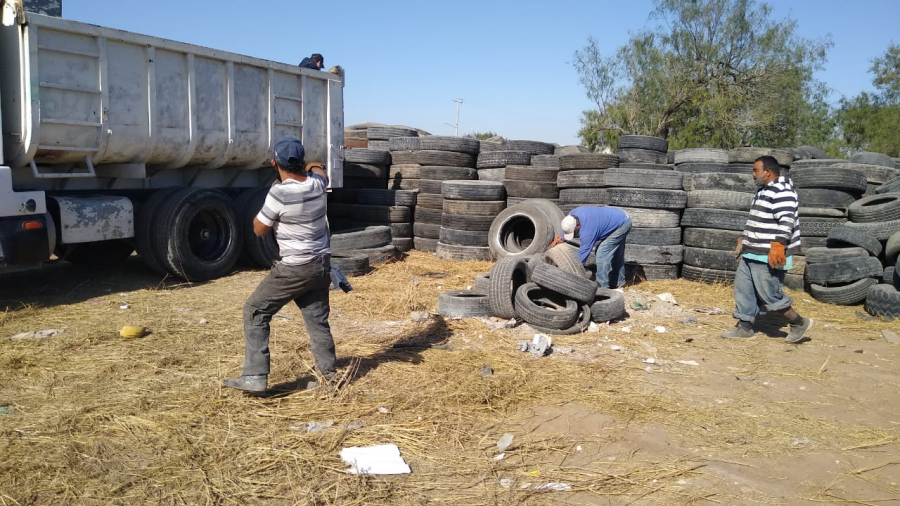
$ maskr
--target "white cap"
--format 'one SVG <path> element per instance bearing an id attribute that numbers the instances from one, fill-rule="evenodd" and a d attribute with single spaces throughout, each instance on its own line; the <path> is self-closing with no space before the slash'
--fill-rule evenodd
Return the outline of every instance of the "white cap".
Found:
<path id="1" fill-rule="evenodd" d="M 568 215 L 561 221 L 561 226 L 563 234 L 565 240 L 570 240 L 574 239 L 575 229 L 577 225 L 577 220 L 572 215 Z"/>

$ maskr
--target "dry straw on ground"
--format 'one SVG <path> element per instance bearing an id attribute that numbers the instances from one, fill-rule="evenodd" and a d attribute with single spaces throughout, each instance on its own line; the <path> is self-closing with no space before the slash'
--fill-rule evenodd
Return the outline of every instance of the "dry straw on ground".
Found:
<path id="1" fill-rule="evenodd" d="M 23 277 L 0 288 L 6 311 L 0 315 L 0 337 L 41 328 L 62 328 L 66 332 L 47 340 L 7 341 L 0 348 L 0 401 L 12 414 L 0 417 L 0 504 L 464 504 L 469 505 L 601 503 L 612 496 L 622 503 L 687 504 L 704 501 L 707 495 L 722 503 L 734 502 L 725 487 L 703 494 L 682 484 L 700 475 L 709 454 L 740 454 L 754 459 L 802 451 L 790 442 L 804 437 L 836 450 L 897 444 L 897 428 L 881 428 L 812 416 L 798 417 L 793 403 L 767 402 L 751 390 L 735 392 L 724 405 L 699 393 L 688 398 L 673 389 L 663 374 L 647 374 L 642 363 L 612 353 L 597 344 L 616 330 L 605 326 L 599 334 L 557 337 L 555 343 L 583 350 L 571 356 L 533 357 L 516 351 L 516 341 L 530 337 L 526 329 L 498 330 L 477 319 L 409 321 L 410 311 L 435 311 L 438 291 L 468 287 L 489 262 L 452 263 L 415 251 L 405 261 L 378 267 L 374 273 L 352 279 L 353 293 L 332 292 L 332 322 L 341 366 L 355 377 L 338 391 L 295 391 L 293 387 L 311 378 L 311 355 L 299 310 L 287 306 L 273 322 L 272 344 L 274 395 L 249 397 L 221 388 L 221 378 L 239 373 L 242 356 L 241 304 L 265 273 L 246 272 L 204 284 L 158 282 L 135 264 L 116 274 L 80 271 Z M 342 447 L 396 443 L 414 473 L 396 477 L 362 477 L 347 474 L 337 454 Z M 731 308 L 731 288 L 678 281 L 640 285 L 644 291 L 673 293 L 683 306 Z M 825 381 L 829 373 L 819 365 L 784 372 L 765 359 L 763 339 L 735 351 L 741 374 Z M 657 428 L 679 446 L 703 449 L 692 453 L 635 453 L 613 460 L 610 448 L 627 447 L 634 427 Z M 586 430 L 547 430 L 533 410 L 569 406 L 608 417 L 609 422 Z M 798 311 L 849 329 L 888 328 L 885 322 L 859 322 L 850 310 L 812 302 L 796 293 Z M 696 330 L 672 321 L 665 341 L 654 341 L 659 355 L 672 364 Z M 635 325 L 631 334 L 615 333 L 616 343 L 638 351 L 652 335 L 652 327 Z M 125 324 L 145 325 L 154 331 L 147 338 L 125 341 L 116 332 Z M 696 314 L 712 335 L 732 325 L 730 317 Z M 691 353 L 709 357 L 721 344 L 708 338 L 695 338 Z M 503 460 L 495 460 L 497 439 L 507 431 L 516 435 Z M 535 487 L 556 482 L 569 484 L 575 492 L 564 496 Z M 697 370 L 667 364 L 669 374 L 690 377 Z M 335 423 L 323 431 L 306 433 L 306 422 Z M 486 364 L 495 372 L 488 377 L 479 373 Z"/>

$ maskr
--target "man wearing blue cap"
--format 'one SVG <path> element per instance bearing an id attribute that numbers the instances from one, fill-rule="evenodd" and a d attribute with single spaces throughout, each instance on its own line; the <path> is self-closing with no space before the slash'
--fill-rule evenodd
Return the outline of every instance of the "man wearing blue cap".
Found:
<path id="1" fill-rule="evenodd" d="M 267 377 L 270 371 L 269 335 L 271 318 L 288 302 L 294 301 L 301 310 L 310 341 L 317 372 L 329 381 L 335 376 L 335 348 L 329 325 L 330 252 L 326 216 L 326 188 L 328 184 L 328 175 L 319 164 L 305 165 L 305 151 L 299 140 L 285 137 L 274 145 L 272 163 L 278 173 L 280 182 L 272 186 L 260 211 L 253 221 L 254 234 L 261 237 L 274 229 L 281 257 L 244 305 L 243 312 L 245 343 L 245 355 L 242 377 L 224 379 L 224 386 L 244 391 L 259 393 L 267 391 Z"/>
<path id="2" fill-rule="evenodd" d="M 562 235 L 554 239 L 549 246 L 551 248 L 557 244 L 579 238 L 580 242 L 578 255 L 582 264 L 586 263 L 595 246 L 597 247 L 595 256 L 596 266 L 596 280 L 600 288 L 610 288 L 613 281 L 620 289 L 625 283 L 624 259 L 626 238 L 632 227 L 632 222 L 625 211 L 619 208 L 602 206 L 581 206 L 571 210 L 561 223 Z"/>

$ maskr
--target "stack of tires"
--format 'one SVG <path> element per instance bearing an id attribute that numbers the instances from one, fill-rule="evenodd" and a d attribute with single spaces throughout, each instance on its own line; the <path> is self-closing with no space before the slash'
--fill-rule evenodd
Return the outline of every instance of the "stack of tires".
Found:
<path id="1" fill-rule="evenodd" d="M 558 204 L 559 191 L 557 185 L 557 179 L 559 171 L 558 158 L 553 155 L 540 155 L 531 157 L 532 165 L 510 165 L 505 168 L 503 184 L 506 189 L 507 205 L 513 205 L 532 198 L 544 198 Z"/>
<path id="2" fill-rule="evenodd" d="M 681 219 L 683 229 L 684 261 L 682 268 L 682 277 L 689 280 L 710 283 L 733 283 L 737 263 L 732 254 L 740 237 L 749 214 L 750 205 L 756 189 L 750 176 L 742 174 L 717 172 L 684 173 L 683 186 L 687 193 L 686 208 Z"/>
<path id="3" fill-rule="evenodd" d="M 826 238 L 830 230 L 845 223 L 847 207 L 863 195 L 867 185 L 866 177 L 863 172 L 831 165 L 817 165 L 798 160 L 792 173 L 791 178 L 796 188 L 800 204 L 800 225 L 802 250 L 805 252 L 811 248 L 826 246 Z"/>
<path id="4" fill-rule="evenodd" d="M 683 258 L 680 222 L 676 218 L 685 207 L 687 195 L 683 188 L 683 174 L 670 170 L 619 168 L 605 171 L 602 179 L 608 205 L 623 208 L 632 218 L 632 231 L 628 234 L 625 250 L 626 274 L 627 281 L 677 279 Z M 660 221 L 652 222 L 647 218 L 651 215 L 640 210 L 651 212 L 666 211 Z"/>
<path id="5" fill-rule="evenodd" d="M 608 203 L 603 181 L 603 173 L 606 169 L 619 167 L 619 161 L 618 156 L 614 155 L 590 153 L 559 155 L 559 171 L 557 179 L 557 186 L 559 190 L 559 206 L 565 214 L 578 206 L 604 205 Z"/>
<path id="6" fill-rule="evenodd" d="M 728 150 L 728 168 L 729 172 L 745 174 L 750 178 L 755 160 L 762 156 L 773 156 L 781 167 L 781 176 L 789 176 L 789 171 L 794 159 L 793 151 L 767 148 L 742 147 Z"/>
<path id="7" fill-rule="evenodd" d="M 386 262 L 398 258 L 399 254 L 397 249 L 392 243 L 391 230 L 390 226 L 370 226 L 350 229 L 334 233 L 330 236 L 330 243 L 333 259 L 337 259 L 334 264 L 339 266 L 347 273 L 357 274 L 365 272 L 369 266 Z M 360 257 L 365 257 L 367 261 L 363 267 Z M 349 264 L 356 261 L 355 266 Z"/>
<path id="8" fill-rule="evenodd" d="M 897 177 L 900 177 L 900 173 L 893 159 L 881 153 L 867 152 L 861 152 L 852 156 L 848 162 L 858 164 L 865 166 L 861 169 L 866 174 L 868 186 L 864 195 L 866 196 L 871 195 L 877 192 L 881 185 Z"/>
<path id="9" fill-rule="evenodd" d="M 531 165 L 532 156 L 545 155 L 552 155 L 555 149 L 554 145 L 544 142 L 521 140 L 503 140 L 498 142 L 486 141 L 481 142 L 477 163 L 480 180 L 500 182 L 504 181 L 506 167 L 514 165 L 519 166 Z"/>
<path id="10" fill-rule="evenodd" d="M 900 318 L 900 229 L 891 235 L 886 242 L 884 249 L 884 271 L 879 283 L 870 287 L 866 300 L 866 309 L 871 314 L 889 319 Z"/>
<path id="11" fill-rule="evenodd" d="M 435 253 L 439 236 L 443 199 L 441 195 L 441 183 L 446 180 L 462 179 L 473 180 L 478 177 L 474 168 L 476 157 L 479 151 L 480 142 L 475 139 L 441 136 L 426 136 L 422 137 L 394 137 L 389 140 L 391 158 L 397 168 L 390 171 L 392 186 L 412 189 L 413 185 L 419 192 L 413 218 L 413 249 Z"/>
<path id="12" fill-rule="evenodd" d="M 344 155 L 343 178 L 343 189 L 359 189 L 364 188 L 387 189 L 388 168 L 391 164 L 391 154 L 386 150 L 360 149 L 346 149 Z"/>
<path id="13" fill-rule="evenodd" d="M 418 137 L 418 133 L 415 129 L 397 126 L 371 126 L 367 128 L 367 145 L 368 149 L 376 150 L 389 151 L 390 147 L 389 139 L 397 137 Z"/>
<path id="14" fill-rule="evenodd" d="M 743 174 L 745 173 L 743 167 L 729 167 L 729 156 L 728 151 L 722 149 L 708 148 L 690 148 L 674 152 L 673 157 L 673 161 L 675 165 L 675 170 L 686 173 L 710 173 L 708 172 Z"/>
<path id="15" fill-rule="evenodd" d="M 848 212 L 849 221 L 845 227 L 874 240 L 878 247 L 883 247 L 883 262 L 879 277 L 885 282 L 883 286 L 871 287 L 872 304 L 867 303 L 867 307 L 874 305 L 871 312 L 880 316 L 900 316 L 900 308 L 894 308 L 894 314 L 890 309 L 892 302 L 897 298 L 895 285 L 897 257 L 900 252 L 900 192 L 875 193 L 849 205 Z"/>
<path id="16" fill-rule="evenodd" d="M 439 258 L 464 261 L 473 260 L 488 260 L 492 258 L 488 243 L 489 231 L 494 218 L 503 208 L 505 203 L 505 192 L 503 184 L 499 182 L 470 180 L 447 180 L 442 182 L 441 193 L 443 200 L 441 222 L 436 252 Z"/>
<path id="17" fill-rule="evenodd" d="M 667 164 L 668 141 L 664 139 L 650 136 L 634 135 L 625 135 L 618 138 L 616 154 L 619 158 L 619 166 L 625 168 L 654 169 L 672 169 Z"/>
<path id="18" fill-rule="evenodd" d="M 845 226 L 831 228 L 827 237 L 827 246 L 808 248 L 806 255 L 806 268 L 805 277 L 809 285 L 809 293 L 819 301 L 842 305 L 850 305 L 863 302 L 866 298 L 870 288 L 877 283 L 884 270 L 878 258 L 882 251 L 882 245 L 878 240 L 864 232 Z"/>
<path id="19" fill-rule="evenodd" d="M 370 189 L 359 189 L 357 197 L 358 204 L 350 206 L 350 218 L 356 227 L 387 225 L 391 229 L 392 243 L 400 252 L 410 251 L 413 245 L 413 229 L 412 220 L 417 198 L 417 192 L 406 190 Z"/>

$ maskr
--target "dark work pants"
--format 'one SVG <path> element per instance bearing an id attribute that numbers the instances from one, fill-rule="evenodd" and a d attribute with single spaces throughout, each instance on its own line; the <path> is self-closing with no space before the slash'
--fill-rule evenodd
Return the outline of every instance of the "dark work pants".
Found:
<path id="1" fill-rule="evenodd" d="M 322 375 L 329 375 L 335 372 L 335 348 L 328 321 L 330 310 L 329 302 L 330 274 L 330 256 L 318 258 L 304 265 L 288 265 L 278 262 L 250 296 L 243 309 L 245 344 L 244 375 L 268 375 L 270 370 L 269 336 L 271 319 L 284 305 L 293 300 L 301 310 L 310 341 L 316 368 Z"/>

